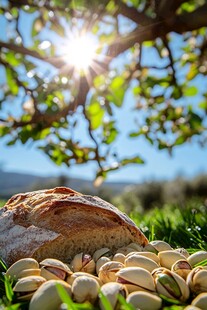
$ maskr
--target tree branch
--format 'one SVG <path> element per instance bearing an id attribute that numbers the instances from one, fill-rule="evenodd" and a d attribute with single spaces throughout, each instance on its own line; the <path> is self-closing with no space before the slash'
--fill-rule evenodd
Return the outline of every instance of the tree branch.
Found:
<path id="1" fill-rule="evenodd" d="M 29 56 L 33 57 L 42 61 L 44 61 L 51 64 L 52 65 L 57 68 L 61 68 L 61 67 L 65 66 L 65 62 L 60 58 L 62 57 L 50 57 L 52 58 L 42 56 L 36 51 L 26 48 L 22 45 L 17 45 L 13 43 L 9 43 L 1 41 L 0 42 L 0 48 L 5 48 L 9 50 L 11 50 L 22 55 Z"/>
<path id="2" fill-rule="evenodd" d="M 141 43 L 145 41 L 150 41 L 154 40 L 159 37 L 162 38 L 166 37 L 167 34 L 171 32 L 183 33 L 187 31 L 191 31 L 207 26 L 207 4 L 203 5 L 193 12 L 180 15 L 176 15 L 175 17 L 171 17 L 167 19 L 162 20 L 146 26 L 140 26 L 138 27 L 128 35 L 124 37 L 122 36 L 116 39 L 116 41 L 109 47 L 107 56 L 111 58 L 115 57 L 122 53 L 131 47 L 136 43 Z"/>
<path id="3" fill-rule="evenodd" d="M 186 0 L 157 0 L 157 13 L 158 17 L 167 18 L 175 14 L 176 10 L 179 8 L 182 3 L 186 2 Z"/>
<path id="4" fill-rule="evenodd" d="M 140 12 L 134 7 L 130 7 L 128 6 L 124 3 L 120 1 L 116 1 L 116 2 L 118 6 L 117 12 L 115 13 L 116 15 L 120 14 L 130 19 L 136 23 L 139 24 L 143 25 L 147 25 L 153 23 L 154 20 L 142 12 Z"/>
<path id="5" fill-rule="evenodd" d="M 16 7 L 18 8 L 23 6 L 27 6 L 39 9 L 41 8 L 45 9 L 44 8 L 50 11 L 55 11 L 64 12 L 68 14 L 70 12 L 73 17 L 74 11 L 74 10 L 64 5 L 63 7 L 53 6 L 52 6 L 46 2 L 45 2 L 43 6 L 41 5 L 43 4 L 38 5 L 38 1 L 35 3 L 31 1 L 25 0 L 9 0 L 9 3 L 11 7 Z"/>

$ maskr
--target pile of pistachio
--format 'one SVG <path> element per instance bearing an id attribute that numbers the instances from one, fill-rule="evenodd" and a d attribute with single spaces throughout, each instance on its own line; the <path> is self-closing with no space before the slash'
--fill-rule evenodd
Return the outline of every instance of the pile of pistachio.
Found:
<path id="1" fill-rule="evenodd" d="M 45 259 L 39 263 L 34 258 L 25 258 L 15 262 L 7 271 L 5 275 L 15 280 L 15 284 L 13 288 L 17 299 L 20 301 L 29 301 L 29 310 L 53 310 L 64 309 L 57 287 L 57 282 L 62 286 L 75 303 L 83 303 L 87 301 L 94 305 L 101 310 L 106 310 L 99 295 L 105 295 L 111 305 L 111 309 L 118 309 L 120 302 L 118 296 L 120 294 L 125 297 L 126 302 L 132 305 L 135 309 L 148 310 L 162 309 L 164 301 L 178 302 L 183 305 L 183 309 L 207 309 L 207 266 L 201 266 L 207 258 L 207 251 L 198 251 L 190 255 L 186 249 L 182 248 L 173 249 L 167 242 L 157 240 L 150 242 L 147 246 L 143 247 L 135 243 L 131 243 L 126 247 L 120 248 L 116 253 L 112 253 L 108 248 L 102 248 L 97 250 L 92 256 L 85 253 L 80 253 L 75 256 L 70 263 L 63 262 L 59 260 L 51 258 Z"/>

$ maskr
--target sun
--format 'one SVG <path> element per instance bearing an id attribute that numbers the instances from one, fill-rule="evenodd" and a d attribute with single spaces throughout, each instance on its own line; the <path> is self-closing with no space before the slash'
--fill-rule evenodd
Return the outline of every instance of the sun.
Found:
<path id="1" fill-rule="evenodd" d="M 65 55 L 64 57 L 66 62 L 73 66 L 77 71 L 87 71 L 90 66 L 91 66 L 93 61 L 96 57 L 97 44 L 96 43 L 94 39 L 88 35 L 84 34 L 86 35 L 82 35 L 71 38 L 67 45 L 67 50 L 65 51 Z"/>

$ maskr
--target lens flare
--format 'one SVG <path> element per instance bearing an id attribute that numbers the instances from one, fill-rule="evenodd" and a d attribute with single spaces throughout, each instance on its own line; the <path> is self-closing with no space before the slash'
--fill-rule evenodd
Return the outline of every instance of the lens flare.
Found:
<path id="1" fill-rule="evenodd" d="M 71 39 L 69 43 L 68 42 L 67 50 L 65 54 L 65 60 L 75 68 L 80 71 L 82 70 L 86 71 L 92 63 L 94 58 L 95 60 L 97 46 L 94 40 L 90 37 L 85 35 L 86 36 L 81 36 Z"/>

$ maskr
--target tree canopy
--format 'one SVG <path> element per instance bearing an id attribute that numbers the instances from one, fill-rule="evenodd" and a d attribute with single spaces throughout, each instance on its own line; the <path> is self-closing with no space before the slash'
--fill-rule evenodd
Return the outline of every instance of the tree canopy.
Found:
<path id="1" fill-rule="evenodd" d="M 122 131 L 118 126 L 118 112 L 128 105 L 135 122 L 130 121 L 127 126 L 126 134 L 137 143 L 139 137 L 143 137 L 153 146 L 159 149 L 168 149 L 170 153 L 174 147 L 194 139 L 202 145 L 206 143 L 207 83 L 206 79 L 207 69 L 207 3 L 203 0 L 190 1 L 176 0 L 107 0 L 97 1 L 75 0 L 71 1 L 45 0 L 2 0 L 0 10 L 0 20 L 2 32 L 0 36 L 0 73 L 1 77 L 0 102 L 1 113 L 0 124 L 0 137 L 7 136 L 7 145 L 12 145 L 19 141 L 26 143 L 31 140 L 58 165 L 64 164 L 68 166 L 96 161 L 97 165 L 96 179 L 106 178 L 108 172 L 132 163 L 142 164 L 144 159 L 138 148 L 137 154 L 121 154 L 116 151 L 116 142 Z M 125 100 L 126 93 L 133 94 L 134 107 Z M 82 127 L 83 137 L 77 134 Z"/>

